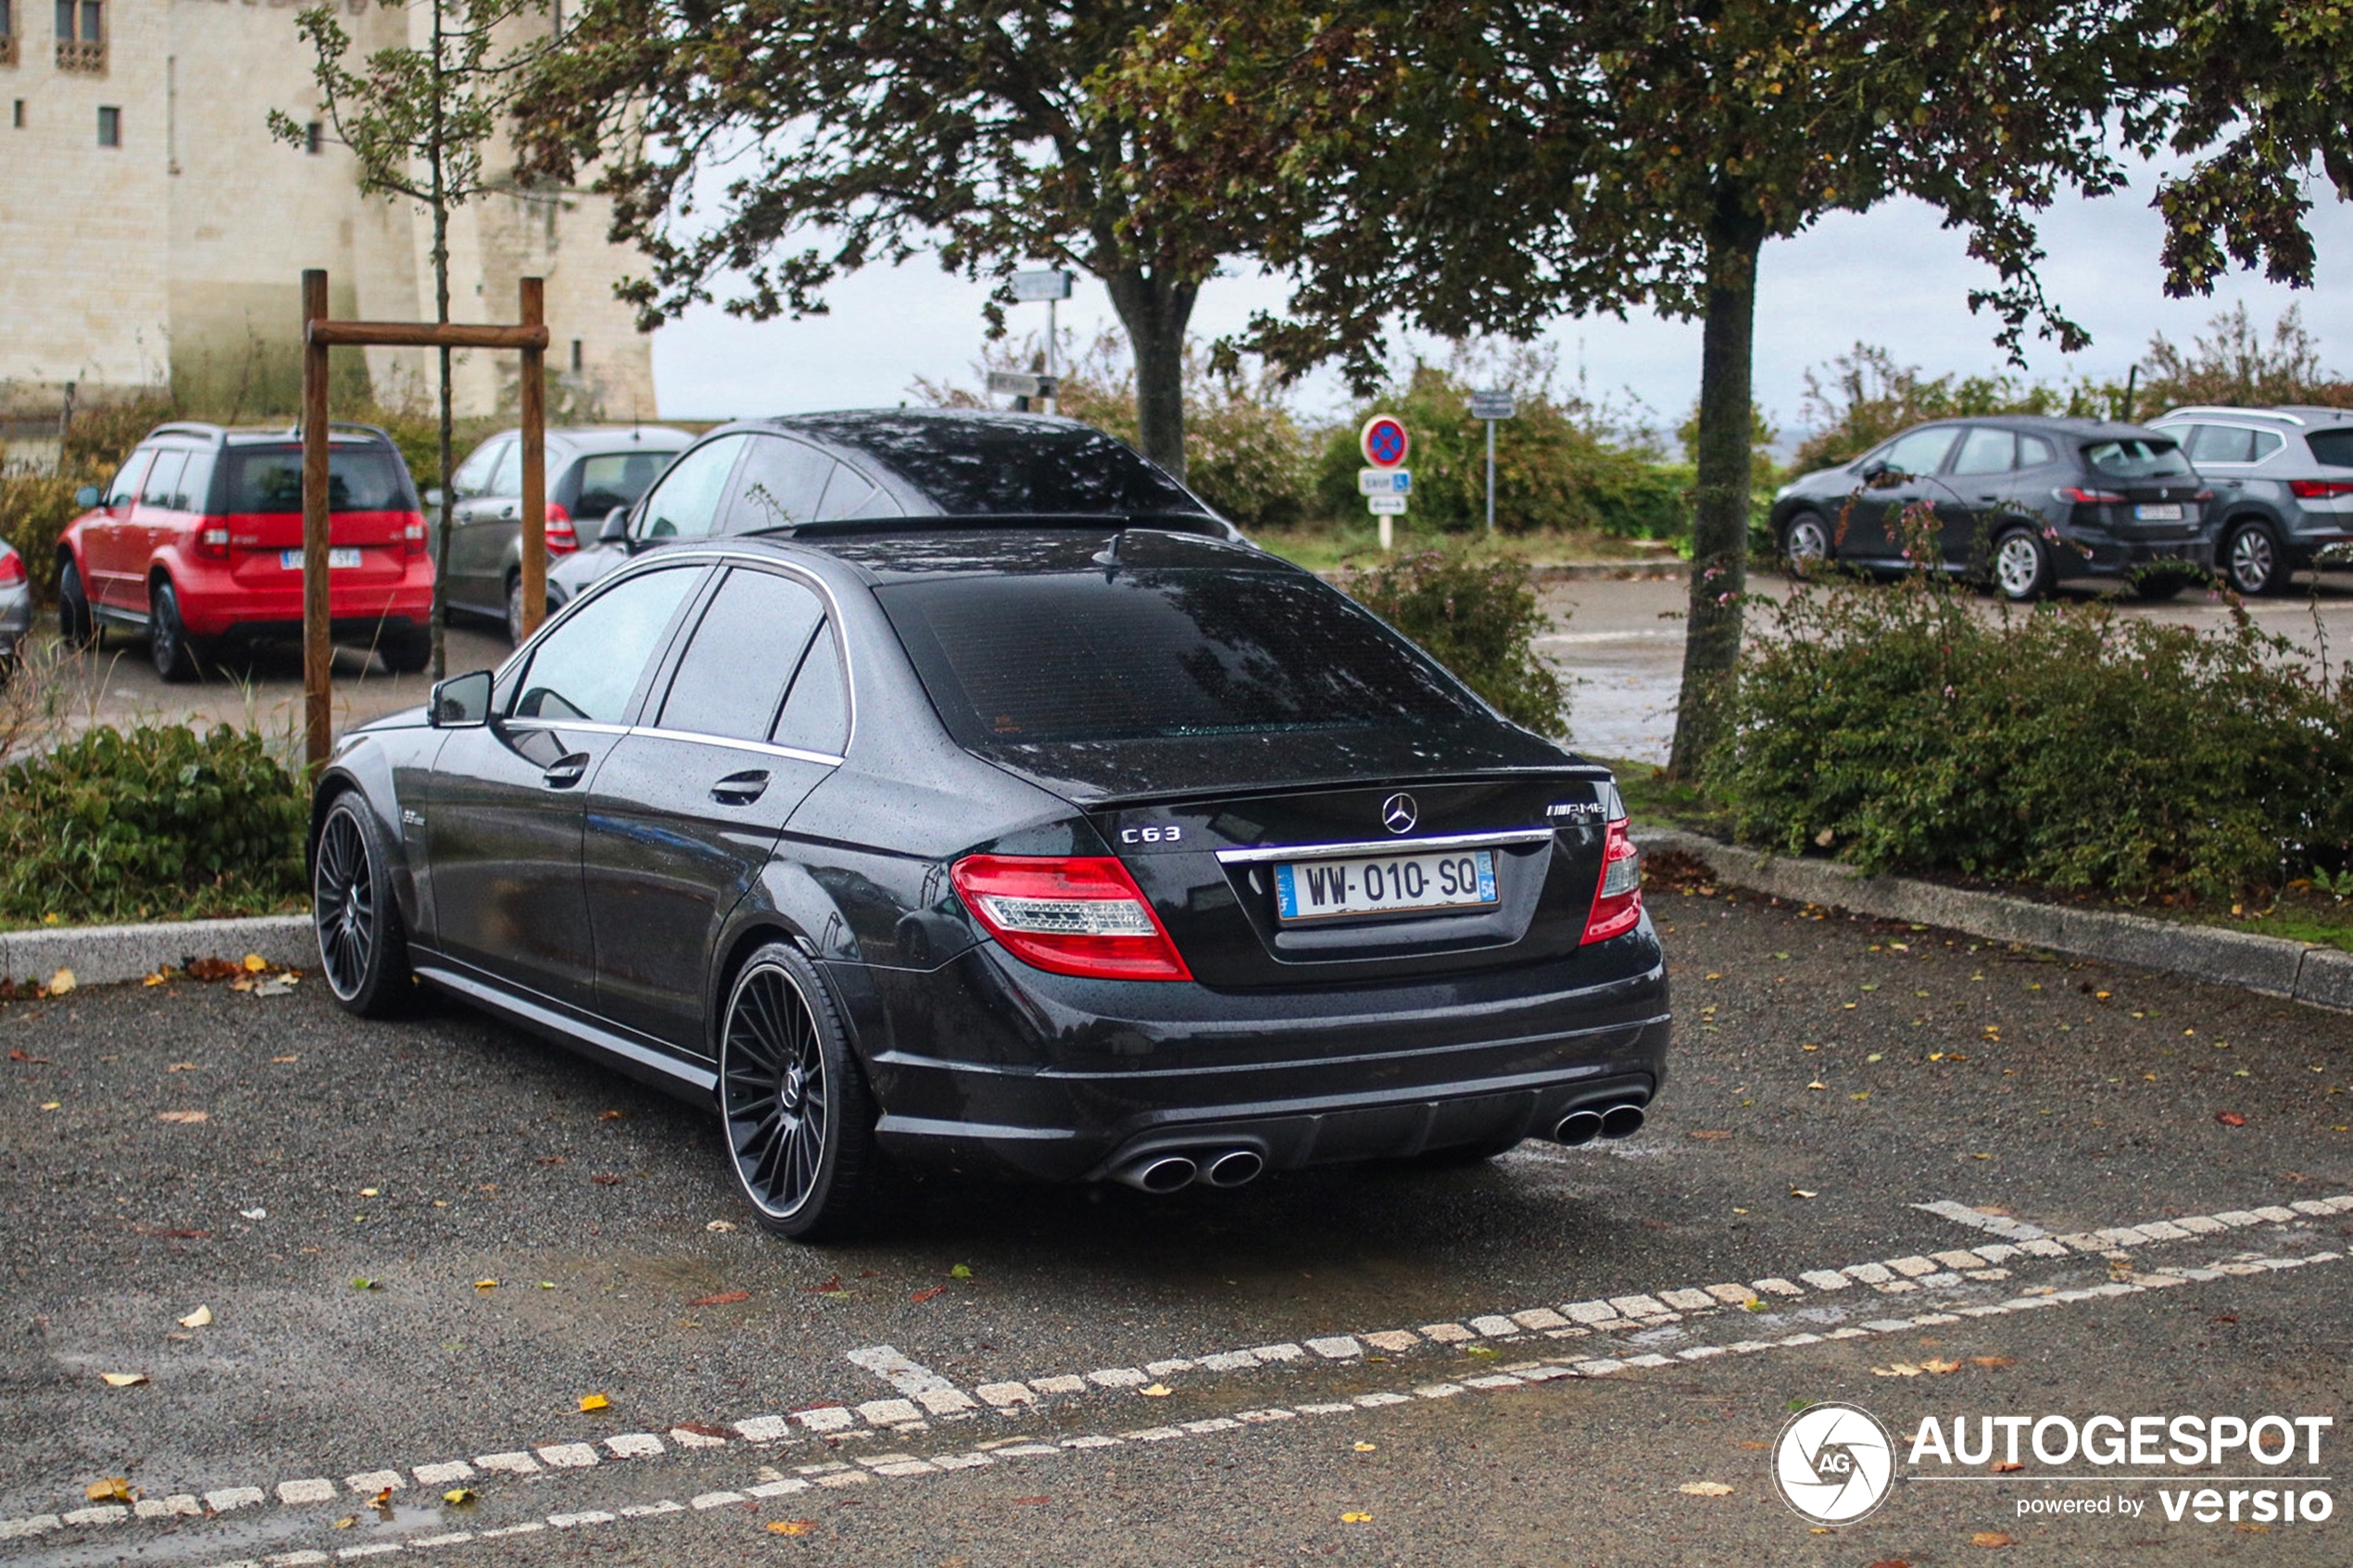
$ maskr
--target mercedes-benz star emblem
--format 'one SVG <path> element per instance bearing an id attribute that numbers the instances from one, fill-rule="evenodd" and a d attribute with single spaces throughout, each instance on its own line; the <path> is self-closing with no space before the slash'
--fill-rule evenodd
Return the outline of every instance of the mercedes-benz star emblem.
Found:
<path id="1" fill-rule="evenodd" d="M 1385 800 L 1381 809 L 1381 822 L 1390 832 L 1400 834 L 1409 832 L 1417 824 L 1417 805 L 1411 795 L 1400 793 L 1391 796 Z"/>

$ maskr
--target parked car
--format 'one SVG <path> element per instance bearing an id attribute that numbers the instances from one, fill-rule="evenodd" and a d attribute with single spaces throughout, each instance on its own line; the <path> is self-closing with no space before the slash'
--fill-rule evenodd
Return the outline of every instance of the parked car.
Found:
<path id="1" fill-rule="evenodd" d="M 2124 579 L 2145 596 L 2167 597 L 2211 571 L 2215 554 L 2205 510 L 2212 495 L 2173 436 L 2138 426 L 2083 419 L 2005 416 L 1933 421 L 1906 431 L 1849 464 L 1807 474 L 1777 491 L 1769 518 L 1786 563 L 1799 576 L 1831 559 L 1878 572 L 1908 567 L 1899 521 L 1916 504 L 1931 506 L 1942 570 L 1988 580 L 2006 598 L 2039 598 L 2062 583 Z"/>
<path id="2" fill-rule="evenodd" d="M 487 438 L 454 470 L 448 513 L 452 520 L 445 596 L 451 610 L 504 621 L 512 641 L 522 641 L 521 558 L 522 456 L 521 431 L 510 430 Z M 582 527 L 593 533 L 608 513 L 638 501 L 673 456 L 695 439 L 688 433 L 661 426 L 559 428 L 546 432 L 546 539 L 550 559 L 579 548 Z"/>
<path id="3" fill-rule="evenodd" d="M 31 601 L 29 573 L 20 554 L 6 540 L 0 540 L 0 680 L 12 671 L 19 641 L 31 632 Z"/>
<path id="4" fill-rule="evenodd" d="M 76 499 L 86 509 L 67 527 L 58 546 L 59 631 L 69 644 L 86 643 L 101 626 L 147 634 L 154 665 L 166 681 L 186 681 L 220 645 L 301 635 L 303 610 L 302 445 L 298 430 L 228 430 L 210 424 L 178 422 L 159 426 L 132 451 L 104 491 L 86 485 Z M 338 642 L 371 648 L 396 671 L 414 672 L 429 662 L 432 575 L 420 502 L 392 439 L 373 427 L 337 424 L 330 436 L 330 599 L 333 633 Z"/>
<path id="5" fill-rule="evenodd" d="M 2270 408 L 2179 408 L 2152 421 L 2151 428 L 2177 440 L 2216 491 L 2216 558 L 2221 573 L 2241 595 L 2257 596 L 2284 592 L 2295 570 L 2312 568 L 2330 548 L 2353 546 L 2353 411 L 2305 407 Z"/>
<path id="6" fill-rule="evenodd" d="M 1053 416 L 936 408 L 853 411 L 737 421 L 713 431 L 676 459 L 650 497 L 608 523 L 594 542 L 550 571 L 551 609 L 643 550 L 676 541 L 759 533 L 789 536 L 804 528 L 909 530 L 916 519 L 1127 518 L 1239 540 L 1242 535 L 1176 480 L 1117 440 L 1088 425 Z"/>
<path id="7" fill-rule="evenodd" d="M 840 1234 L 865 1218 L 884 1158 L 988 1163 L 1046 1179 L 1235 1186 L 1265 1170 L 1390 1157 L 1487 1158 L 1532 1135 L 1573 1144 L 1635 1132 L 1664 1077 L 1669 989 L 1612 775 L 1504 720 L 1408 642 L 1315 576 L 1246 545 L 1120 518 L 978 526 L 918 519 L 810 540 L 704 539 L 652 550 L 585 590 L 499 668 L 443 682 L 429 707 L 359 728 L 320 774 L 310 831 L 316 922 L 327 984 L 346 1009 L 372 1017 L 413 997 L 412 976 L 718 1112 L 732 1175 L 762 1226 L 805 1239 Z"/>

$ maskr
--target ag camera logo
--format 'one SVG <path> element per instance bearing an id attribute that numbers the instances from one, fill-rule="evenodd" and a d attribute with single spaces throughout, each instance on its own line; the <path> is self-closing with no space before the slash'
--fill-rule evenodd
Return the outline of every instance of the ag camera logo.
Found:
<path id="1" fill-rule="evenodd" d="M 1876 1417 L 1856 1406 L 1839 1402 L 1819 1402 L 1800 1411 L 1785 1424 L 1772 1449 L 1773 1479 L 1784 1501 L 1802 1517 L 1815 1524 L 1839 1525 L 1856 1523 L 1875 1511 L 1892 1488 L 1895 1472 L 1894 1441 Z"/>

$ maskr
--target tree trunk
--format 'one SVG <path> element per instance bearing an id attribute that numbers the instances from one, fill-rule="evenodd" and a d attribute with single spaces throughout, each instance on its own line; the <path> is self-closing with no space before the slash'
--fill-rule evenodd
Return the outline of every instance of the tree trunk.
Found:
<path id="1" fill-rule="evenodd" d="M 453 403 L 451 350 L 445 345 L 437 349 L 439 392 L 437 441 L 439 503 L 434 540 L 434 577 L 430 611 L 431 679 L 437 684 L 446 678 L 447 587 L 453 512 Z M 447 94 L 442 3 L 434 0 L 432 18 L 431 80 L 431 125 L 428 147 L 434 232 L 432 254 L 435 287 L 436 322 L 446 324 L 450 320 L 448 195 L 446 181 L 446 119 Z"/>
<path id="2" fill-rule="evenodd" d="M 1684 662 L 1669 771 L 1676 779 L 1696 780 L 1722 741 L 1727 730 L 1725 701 L 1740 652 L 1747 557 L 1753 431 L 1753 339 L 1757 257 L 1764 232 L 1734 192 L 1725 192 L 1709 232 L 1709 273 L 1704 330 L 1692 568 Z"/>
<path id="3" fill-rule="evenodd" d="M 1127 332 L 1135 357 L 1139 448 L 1144 456 L 1160 464 L 1181 481 L 1186 473 L 1183 397 L 1183 357 L 1186 331 L 1198 293 L 1198 282 L 1172 282 L 1132 267 L 1106 280 L 1114 304 Z"/>

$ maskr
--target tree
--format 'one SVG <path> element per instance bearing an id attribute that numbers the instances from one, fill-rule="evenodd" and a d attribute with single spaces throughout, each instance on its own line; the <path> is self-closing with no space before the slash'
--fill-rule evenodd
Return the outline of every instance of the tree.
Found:
<path id="1" fill-rule="evenodd" d="M 1697 6 L 1653 0 L 1446 0 L 1409 6 L 1388 0 L 1183 0 L 1131 58 L 1114 100 L 1148 125 L 1158 157 L 1150 215 L 1219 202 L 1242 206 L 1258 256 L 1295 279 L 1287 319 L 1256 322 L 1251 345 L 1293 369 L 1338 356 L 1360 384 L 1374 377 L 1397 319 L 1441 335 L 1531 334 L 1557 314 L 1650 308 L 1704 321 L 1689 627 L 1672 770 L 1689 777 L 1705 764 L 1723 729 L 1718 696 L 1738 657 L 1746 566 L 1755 288 L 1760 249 L 1836 210 L 1862 211 L 1900 194 L 1935 206 L 1995 274 L 1969 301 L 1999 317 L 1997 339 L 2015 358 L 2029 329 L 2075 349 L 2088 340 L 2042 295 L 2033 216 L 2063 186 L 2103 194 L 2123 182 L 2118 151 L 2152 144 L 2157 43 L 2122 25 L 2115 0 L 1852 0 L 1845 4 L 1728 0 Z"/>
<path id="2" fill-rule="evenodd" d="M 563 54 L 547 59 L 522 107 L 531 169 L 563 178 L 590 157 L 607 160 L 599 188 L 615 196 L 614 237 L 641 245 L 652 269 L 623 289 L 648 329 L 712 294 L 723 277 L 740 281 L 724 307 L 753 320 L 822 313 L 826 284 L 875 259 L 897 263 L 931 247 L 946 270 L 1000 281 L 988 309 L 992 332 L 1002 332 L 1006 274 L 1025 257 L 1069 266 L 1103 281 L 1135 352 L 1140 449 L 1181 475 L 1184 470 L 1183 345 L 1198 291 L 1238 236 L 1215 209 L 1195 209 L 1169 221 L 1145 221 L 1136 197 L 1157 180 L 1134 119 L 1100 103 L 1090 87 L 1165 6 L 1142 0 L 587 0 Z"/>
<path id="3" fill-rule="evenodd" d="M 451 211 L 509 181 L 484 172 L 484 150 L 513 107 L 526 68 L 547 52 L 547 39 L 497 52 L 495 34 L 544 7 L 544 0 L 423 0 L 429 23 L 425 44 L 385 47 L 368 55 L 356 70 L 346 64 L 353 41 L 327 4 L 299 12 L 297 31 L 313 47 L 321 111 L 356 158 L 361 193 L 395 195 L 420 203 L 432 213 L 436 322 L 450 320 L 448 223 Z M 439 347 L 438 485 L 442 498 L 431 633 L 433 679 L 444 677 L 449 504 L 453 470 L 453 413 L 450 348 Z M 271 110 L 267 120 L 274 137 L 293 146 L 307 147 L 308 130 L 283 111 Z"/>

